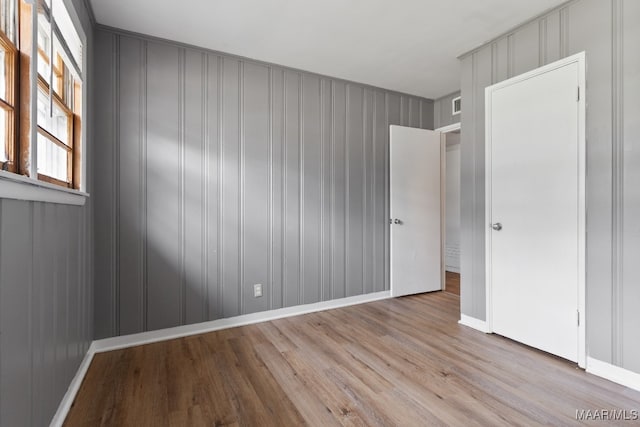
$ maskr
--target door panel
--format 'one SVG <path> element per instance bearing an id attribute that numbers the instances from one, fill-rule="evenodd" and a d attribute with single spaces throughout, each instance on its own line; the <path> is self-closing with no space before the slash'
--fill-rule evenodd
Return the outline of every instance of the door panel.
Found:
<path id="1" fill-rule="evenodd" d="M 398 222 L 391 224 L 391 292 L 394 297 L 438 290 L 442 289 L 443 260 L 442 255 L 442 163 L 443 147 L 440 132 L 391 125 L 391 219 Z"/>
<path id="2" fill-rule="evenodd" d="M 578 128 L 579 114 L 577 92 L 579 81 L 579 65 L 575 62 L 491 92 L 490 131 L 491 180 L 488 185 L 491 201 L 489 222 L 501 224 L 502 230 L 490 230 L 491 253 L 492 321 L 494 332 L 573 361 L 578 358 L 578 327 L 577 323 L 579 250 L 579 178 Z"/>

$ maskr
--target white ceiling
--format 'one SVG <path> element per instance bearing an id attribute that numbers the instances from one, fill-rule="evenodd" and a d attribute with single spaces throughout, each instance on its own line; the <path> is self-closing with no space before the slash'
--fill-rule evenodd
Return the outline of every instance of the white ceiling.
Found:
<path id="1" fill-rule="evenodd" d="M 331 76 L 434 99 L 459 89 L 460 74 L 457 56 L 545 11 L 567 0 L 277 0 L 182 0 L 178 2 L 165 0 L 91 0 L 97 20 L 100 24 L 172 40 Z"/>

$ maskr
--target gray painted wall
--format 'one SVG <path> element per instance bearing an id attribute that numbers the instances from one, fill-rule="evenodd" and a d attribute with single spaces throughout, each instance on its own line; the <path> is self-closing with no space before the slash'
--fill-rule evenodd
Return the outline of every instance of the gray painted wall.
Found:
<path id="1" fill-rule="evenodd" d="M 100 82 L 97 110 L 96 195 L 96 337 L 108 337 L 380 291 L 387 289 L 388 125 L 395 124 L 426 128 L 433 127 L 433 101 L 259 62 L 101 28 L 96 35 L 96 80 Z M 254 283 L 263 283 L 263 298 L 253 298 Z"/>
<path id="2" fill-rule="evenodd" d="M 93 338 L 92 252 L 91 248 L 92 222 L 91 200 L 83 207 L 0 199 L 0 426 L 41 426 L 48 425 L 79 366 Z M 92 26 L 82 1 L 74 1 L 89 38 L 89 49 L 92 43 Z M 91 135 L 91 111 L 89 111 L 88 135 Z M 88 190 L 92 189 L 89 169 Z M 90 145 L 86 151 L 90 157 Z M 87 78 L 85 84 L 92 85 Z"/>
<path id="3" fill-rule="evenodd" d="M 462 111 L 462 313 L 480 319 L 485 319 L 484 237 L 485 223 L 484 87 L 581 51 L 586 51 L 587 67 L 587 343 L 589 356 L 640 373 L 640 312 L 636 309 L 640 296 L 640 203 L 640 144 L 640 58 L 637 52 L 640 45 L 640 2 L 633 0 L 581 0 L 568 3 L 538 19 L 534 20 L 462 57 L 462 96 L 465 101 Z"/>
<path id="4" fill-rule="evenodd" d="M 440 98 L 434 101 L 434 128 L 438 128 L 450 125 L 461 121 L 461 115 L 452 115 L 452 100 L 460 95 L 460 91 L 456 92 Z M 461 108 L 465 108 L 463 104 Z"/>

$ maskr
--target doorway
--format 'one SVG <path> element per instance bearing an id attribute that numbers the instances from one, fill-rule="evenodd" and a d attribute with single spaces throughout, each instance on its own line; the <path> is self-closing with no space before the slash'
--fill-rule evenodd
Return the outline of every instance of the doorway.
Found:
<path id="1" fill-rule="evenodd" d="M 461 228 L 460 219 L 460 177 L 461 173 L 460 164 L 460 152 L 461 123 L 456 123 L 436 130 L 442 133 L 445 147 L 445 171 L 444 198 L 445 204 L 444 227 L 444 250 L 445 280 L 444 291 L 460 296 L 460 289 Z"/>
<path id="2" fill-rule="evenodd" d="M 581 53 L 486 88 L 486 240 L 487 326 L 490 331 L 575 362 L 582 367 L 585 363 L 585 116 L 585 54 Z"/>

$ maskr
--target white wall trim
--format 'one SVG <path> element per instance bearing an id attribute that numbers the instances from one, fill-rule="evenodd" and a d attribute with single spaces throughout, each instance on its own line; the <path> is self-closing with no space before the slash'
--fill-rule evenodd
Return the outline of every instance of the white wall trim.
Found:
<path id="1" fill-rule="evenodd" d="M 89 348 L 83 360 L 60 403 L 56 412 L 50 424 L 51 427 L 55 427 L 62 426 L 71 407 L 87 372 L 95 353 L 94 343 L 92 343 Z"/>
<path id="2" fill-rule="evenodd" d="M 460 274 L 460 269 L 458 266 L 450 265 L 446 265 L 445 267 L 445 271 L 448 272 L 450 272 Z"/>
<path id="3" fill-rule="evenodd" d="M 0 198 L 30 201 L 34 201 L 83 206 L 89 194 L 76 190 L 66 188 L 7 171 L 0 171 Z"/>
<path id="4" fill-rule="evenodd" d="M 381 292 L 367 294 L 327 301 L 284 308 L 221 319 L 189 325 L 110 338 L 94 341 L 95 353 L 103 352 L 178 338 L 258 323 L 294 316 L 343 307 L 391 298 L 390 290 Z"/>
<path id="5" fill-rule="evenodd" d="M 461 314 L 461 318 L 458 322 L 459 324 L 475 329 L 484 333 L 488 333 L 490 332 L 487 327 L 486 322 L 473 317 Z"/>
<path id="6" fill-rule="evenodd" d="M 586 362 L 586 296 L 586 89 L 586 55 L 584 51 L 495 84 L 485 88 L 485 153 L 491 153 L 492 145 L 491 113 L 493 92 L 497 90 L 574 63 L 578 63 L 578 80 L 580 96 L 578 102 L 578 192 L 579 211 L 578 216 L 578 284 L 577 307 L 581 318 L 578 328 L 578 342 L 577 361 L 580 368 L 585 368 Z M 486 321 L 487 331 L 493 332 L 493 298 L 492 275 L 492 239 L 491 224 L 487 223 L 485 230 L 485 235 Z M 492 161 L 491 156 L 485 156 L 485 217 L 488 221 L 492 218 L 491 203 L 491 175 Z"/>
<path id="7" fill-rule="evenodd" d="M 587 364 L 586 371 L 592 374 L 622 385 L 635 390 L 640 391 L 640 374 L 628 370 L 587 356 Z"/>
<path id="8" fill-rule="evenodd" d="M 434 130 L 443 133 L 449 133 L 461 129 L 461 124 L 460 122 L 445 126 L 436 129 Z"/>

